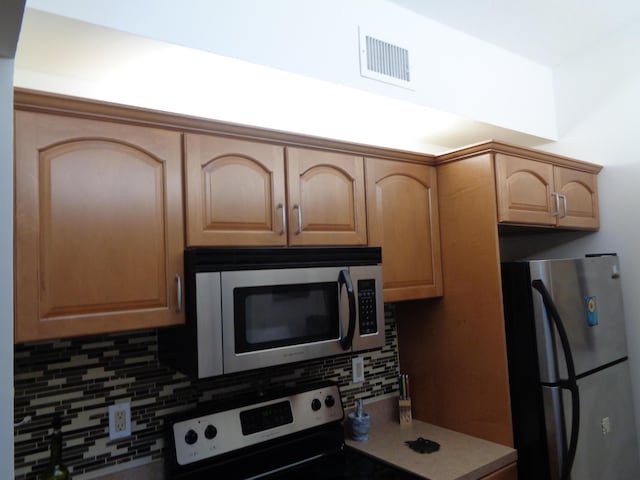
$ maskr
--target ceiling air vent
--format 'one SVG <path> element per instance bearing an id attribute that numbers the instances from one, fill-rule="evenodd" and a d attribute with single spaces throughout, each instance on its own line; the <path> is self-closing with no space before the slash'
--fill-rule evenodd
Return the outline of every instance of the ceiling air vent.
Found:
<path id="1" fill-rule="evenodd" d="M 411 72 L 409 60 L 409 51 L 399 46 L 379 39 L 360 31 L 360 64 L 361 76 L 408 88 L 411 84 Z"/>

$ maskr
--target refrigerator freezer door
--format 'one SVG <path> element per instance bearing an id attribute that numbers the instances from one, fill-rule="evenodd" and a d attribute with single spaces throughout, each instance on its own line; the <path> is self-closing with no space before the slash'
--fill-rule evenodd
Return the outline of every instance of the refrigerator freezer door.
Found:
<path id="1" fill-rule="evenodd" d="M 562 320 L 568 336 L 577 375 L 583 374 L 626 356 L 627 352 L 622 296 L 617 256 L 600 257 L 580 259 L 536 261 L 530 263 L 531 280 L 541 279 L 550 293 Z M 539 358 L 541 382 L 556 382 L 567 377 L 566 366 L 559 341 L 556 337 L 555 328 L 551 328 L 547 312 L 544 308 L 540 294 L 533 291 L 533 302 Z"/>
<path id="2" fill-rule="evenodd" d="M 628 362 L 624 361 L 578 380 L 581 403 L 580 433 L 577 451 L 571 474 L 571 480 L 600 480 L 604 479 L 633 480 L 640 478 L 640 467 L 631 393 Z M 564 394 L 564 405 L 570 405 L 569 394 Z M 571 414 L 568 410 L 565 415 Z"/>

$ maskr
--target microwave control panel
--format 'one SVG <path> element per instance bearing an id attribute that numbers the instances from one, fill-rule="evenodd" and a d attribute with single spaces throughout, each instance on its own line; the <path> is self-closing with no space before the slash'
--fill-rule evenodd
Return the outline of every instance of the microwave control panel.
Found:
<path id="1" fill-rule="evenodd" d="M 361 335 L 370 334 L 374 334 L 378 332 L 377 323 L 375 279 L 365 279 L 363 280 L 358 280 L 358 293 L 359 331 Z"/>

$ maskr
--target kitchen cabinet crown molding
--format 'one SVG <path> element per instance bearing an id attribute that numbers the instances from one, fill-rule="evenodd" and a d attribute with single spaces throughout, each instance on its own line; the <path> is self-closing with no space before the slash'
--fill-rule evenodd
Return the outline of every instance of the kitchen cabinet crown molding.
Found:
<path id="1" fill-rule="evenodd" d="M 266 142 L 292 147 L 317 148 L 339 153 L 354 154 L 370 157 L 403 161 L 431 165 L 435 165 L 436 157 L 432 155 L 361 144 L 351 143 L 319 137 L 257 127 L 149 109 L 28 89 L 16 88 L 14 92 L 14 109 L 20 110 L 71 116 L 174 130 L 182 132 L 214 134 L 234 138 Z"/>
<path id="2" fill-rule="evenodd" d="M 595 174 L 599 173 L 603 167 L 597 164 L 578 160 L 556 154 L 510 144 L 494 140 L 489 140 L 456 149 L 441 154 L 436 157 L 436 163 L 439 165 L 472 157 L 486 153 L 495 154 L 501 153 L 506 155 L 515 156 L 566 167 L 577 170 Z"/>

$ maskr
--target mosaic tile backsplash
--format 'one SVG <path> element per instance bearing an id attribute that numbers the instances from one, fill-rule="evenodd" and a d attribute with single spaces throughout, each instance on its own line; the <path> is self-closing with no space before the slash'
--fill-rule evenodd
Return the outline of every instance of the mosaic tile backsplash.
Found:
<path id="1" fill-rule="evenodd" d="M 199 403 L 230 399 L 269 386 L 282 387 L 330 379 L 339 384 L 345 407 L 353 406 L 357 398 L 383 398 L 397 394 L 398 359 L 396 329 L 393 305 L 385 305 L 386 344 L 383 348 L 359 353 L 364 358 L 365 383 L 351 384 L 351 354 L 203 380 L 193 380 L 158 362 L 156 330 L 19 345 L 15 346 L 15 423 L 30 415 L 32 421 L 15 429 L 15 479 L 36 479 L 48 462 L 50 426 L 54 413 L 62 417 L 64 438 L 63 457 L 75 480 L 90 479 L 157 460 L 163 458 L 164 416 L 196 407 Z M 108 431 L 108 406 L 126 401 L 131 403 L 132 436 L 110 442 Z"/>

